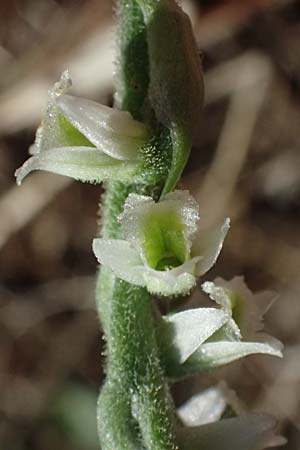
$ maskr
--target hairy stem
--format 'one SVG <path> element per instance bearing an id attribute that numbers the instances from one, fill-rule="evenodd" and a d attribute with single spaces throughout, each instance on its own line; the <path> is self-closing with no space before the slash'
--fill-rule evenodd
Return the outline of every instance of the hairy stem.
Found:
<path id="1" fill-rule="evenodd" d="M 151 298 L 145 289 L 134 286 L 115 278 L 111 273 L 105 270 L 100 275 L 97 291 L 98 308 L 105 332 L 107 343 L 107 378 L 100 395 L 98 407 L 98 425 L 101 445 L 103 450 L 109 449 L 114 450 L 141 448 L 154 450 L 177 449 L 174 438 L 172 405 L 167 386 L 160 365 L 159 355 L 155 333 L 155 324 L 152 313 Z M 115 219 L 122 208 L 128 192 L 140 190 L 133 186 L 129 186 L 119 183 L 110 183 L 104 207 L 103 234 L 110 237 L 117 237 L 119 233 L 119 225 Z M 143 193 L 145 189 L 139 188 Z"/>
<path id="2" fill-rule="evenodd" d="M 107 376 L 99 397 L 97 418 L 100 441 L 102 450 L 178 450 L 174 435 L 174 424 L 175 416 L 169 391 L 161 368 L 150 294 L 143 288 L 136 287 L 118 279 L 107 269 L 100 269 L 96 291 L 97 305 L 105 336 L 107 348 Z M 119 68 L 116 100 L 119 107 L 130 111 L 135 118 L 141 119 L 149 114 L 147 102 L 148 76 L 148 58 L 145 26 L 140 8 L 134 0 L 120 0 L 118 4 L 119 34 Z M 125 200 L 130 192 L 150 195 L 157 200 L 165 179 L 153 180 L 140 185 L 131 185 L 113 181 L 108 184 L 102 215 L 102 235 L 107 238 L 120 238 L 120 229 L 117 218 L 122 211 Z M 161 154 L 165 153 L 165 149 L 161 149 Z"/>

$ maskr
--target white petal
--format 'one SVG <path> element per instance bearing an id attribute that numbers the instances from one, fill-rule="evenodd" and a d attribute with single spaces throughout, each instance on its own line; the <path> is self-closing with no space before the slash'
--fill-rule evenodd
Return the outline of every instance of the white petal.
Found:
<path id="1" fill-rule="evenodd" d="M 184 231 L 185 237 L 187 241 L 189 250 L 190 250 L 192 243 L 198 228 L 199 217 L 199 206 L 195 199 L 190 195 L 189 191 L 185 190 L 177 190 L 166 195 L 160 203 L 171 203 L 175 204 L 182 221 L 184 225 Z"/>
<path id="2" fill-rule="evenodd" d="M 68 71 L 64 71 L 59 82 L 55 83 L 54 87 L 48 91 L 48 97 L 46 110 L 43 116 L 42 122 L 38 129 L 37 128 L 35 143 L 30 148 L 30 154 L 36 154 L 54 147 L 67 145 L 58 123 L 58 114 L 56 102 L 58 98 L 69 90 L 72 84 L 72 82 Z"/>
<path id="3" fill-rule="evenodd" d="M 197 426 L 209 423 L 214 422 L 220 419 L 225 410 L 227 405 L 226 398 L 221 387 L 219 386 L 213 386 L 204 391 L 192 396 L 192 397 L 177 409 L 177 413 L 180 419 L 185 426 Z"/>
<path id="4" fill-rule="evenodd" d="M 177 361 L 180 364 L 187 360 L 203 342 L 204 342 L 228 320 L 227 315 L 221 310 L 214 308 L 198 308 L 196 309 L 191 309 L 164 317 L 164 322 L 167 327 L 166 331 L 165 344 L 167 348 L 166 351 L 175 352 Z"/>
<path id="5" fill-rule="evenodd" d="M 230 221 L 228 217 L 221 226 L 219 225 L 215 227 L 205 230 L 200 229 L 193 243 L 192 248 L 192 256 L 200 255 L 202 258 L 197 265 L 196 272 L 197 275 L 200 276 L 207 272 L 213 265 L 216 261 L 222 248 L 225 237 L 228 231 L 230 226 Z"/>
<path id="6" fill-rule="evenodd" d="M 197 427 L 188 427 L 184 428 L 179 431 L 179 441 L 180 447 L 184 450 L 260 450 L 273 445 L 274 442 L 282 444 L 284 440 L 275 435 L 274 430 L 277 422 L 271 417 L 263 415 L 247 415 L 241 417 L 231 418 L 208 424 Z"/>
<path id="7" fill-rule="evenodd" d="M 136 170 L 135 164 L 127 162 L 122 162 L 114 159 L 102 153 L 98 149 L 90 147 L 60 147 L 43 151 L 33 156 L 26 161 L 21 168 L 18 169 L 15 174 L 17 178 L 17 184 L 20 185 L 23 179 L 33 170 L 44 170 L 83 181 L 94 182 L 98 183 L 104 180 L 111 178 L 129 180 L 133 175 Z"/>
<path id="8" fill-rule="evenodd" d="M 138 254 L 127 241 L 115 239 L 104 239 L 98 238 L 93 240 L 93 251 L 99 262 L 104 266 L 110 269 L 115 275 L 123 280 L 138 286 L 145 286 L 145 282 L 143 278 L 143 274 L 144 268 L 141 260 Z"/>
<path id="9" fill-rule="evenodd" d="M 130 193 L 127 198 L 125 202 L 122 214 L 119 216 L 119 220 L 122 226 L 122 230 L 124 238 L 131 242 L 134 247 L 142 254 L 141 233 L 141 219 L 146 211 L 149 207 L 153 207 L 155 203 L 152 197 Z"/>
<path id="10" fill-rule="evenodd" d="M 54 97 L 58 97 L 65 94 L 67 92 L 68 92 L 72 85 L 72 81 L 68 70 L 65 70 L 62 74 L 60 80 L 54 84 L 54 87 L 49 92 L 50 95 Z"/>
<path id="11" fill-rule="evenodd" d="M 175 268 L 170 270 L 161 271 L 155 270 L 145 265 L 145 270 L 144 277 L 148 291 L 155 295 L 166 296 L 172 296 L 187 295 L 196 284 L 196 279 L 194 275 L 195 270 L 195 266 L 199 258 L 196 257 Z"/>
<path id="12" fill-rule="evenodd" d="M 224 288 L 215 284 L 215 283 L 207 281 L 207 282 L 203 283 L 201 287 L 204 292 L 209 295 L 212 300 L 222 307 L 222 309 L 228 314 L 229 319 L 225 328 L 224 326 L 222 337 L 225 340 L 232 340 L 237 341 L 235 340 L 241 341 L 242 335 L 238 325 L 236 323 L 232 318 L 232 307 L 228 291 Z"/>
<path id="13" fill-rule="evenodd" d="M 205 343 L 198 349 L 194 353 L 188 360 L 186 364 L 195 370 L 197 367 L 201 370 L 208 369 L 224 365 L 249 355 L 256 354 L 266 354 L 279 357 L 282 357 L 282 347 L 277 341 L 263 342 L 247 342 L 221 341 L 219 342 L 209 342 Z"/>
<path id="14" fill-rule="evenodd" d="M 237 276 L 228 281 L 218 278 L 213 281 L 215 282 L 207 282 L 202 285 L 202 289 L 217 303 L 235 319 L 243 337 L 248 340 L 256 340 L 256 336 L 258 331 L 262 330 L 263 326 L 263 314 L 274 298 L 274 293 L 265 291 L 254 294 L 247 286 L 242 276 Z"/>
<path id="15" fill-rule="evenodd" d="M 150 221 L 152 215 L 166 215 L 167 217 L 175 212 L 175 216 L 178 217 L 178 221 L 183 225 L 183 237 L 186 247 L 186 253 L 189 254 L 192 241 L 197 229 L 197 225 L 199 218 L 199 208 L 197 203 L 188 191 L 175 191 L 165 196 L 163 200 L 155 203 L 151 197 L 134 194 L 130 194 L 126 200 L 123 212 L 120 216 L 124 237 L 128 240 L 142 253 L 142 249 L 141 224 L 143 219 L 148 216 Z"/>
<path id="16" fill-rule="evenodd" d="M 232 306 L 229 297 L 229 292 L 222 286 L 218 285 L 213 282 L 208 281 L 204 283 L 203 283 L 201 287 L 204 292 L 209 295 L 209 297 L 219 305 L 231 316 L 232 316 Z"/>
<path id="17" fill-rule="evenodd" d="M 123 160 L 136 158 L 138 148 L 143 145 L 147 136 L 147 129 L 143 124 L 133 119 L 129 112 L 121 111 L 97 103 L 89 100 L 67 95 L 64 95 L 57 99 L 57 106 L 66 119 L 98 148 L 107 154 L 117 159 Z"/>

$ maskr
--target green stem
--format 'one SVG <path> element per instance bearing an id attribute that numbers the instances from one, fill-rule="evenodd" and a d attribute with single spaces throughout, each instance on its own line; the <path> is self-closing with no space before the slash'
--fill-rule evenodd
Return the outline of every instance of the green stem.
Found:
<path id="1" fill-rule="evenodd" d="M 150 296 L 145 289 L 136 287 L 117 279 L 106 269 L 101 269 L 97 285 L 97 304 L 107 343 L 107 377 L 100 394 L 98 405 L 98 429 L 102 450 L 178 450 L 174 436 L 174 412 L 168 388 L 161 369 Z M 119 43 L 120 48 L 119 63 L 119 73 L 117 99 L 121 108 L 129 110 L 137 120 L 148 114 L 146 101 L 149 81 L 148 76 L 148 59 L 145 27 L 142 13 L 135 1 L 119 0 L 118 7 L 120 28 Z M 158 199 L 164 182 L 161 178 L 146 185 L 127 185 L 116 182 L 108 183 L 103 213 L 102 235 L 107 238 L 121 237 L 117 217 L 122 211 L 125 200 L 130 192 L 146 194 Z M 166 175 L 168 170 L 162 170 Z"/>
<path id="2" fill-rule="evenodd" d="M 98 426 L 102 450 L 119 450 L 143 448 L 154 450 L 173 450 L 178 449 L 174 437 L 174 414 L 167 385 L 161 369 L 150 296 L 145 289 L 133 286 L 116 278 L 105 269 L 100 275 L 97 293 L 97 300 L 99 312 L 106 336 L 107 346 L 107 378 L 100 395 L 98 406 Z M 145 188 L 125 185 L 120 183 L 109 183 L 104 207 L 103 232 L 104 237 L 119 237 L 119 226 L 116 218 L 122 210 L 124 202 L 129 192 L 133 191 L 145 193 Z"/>

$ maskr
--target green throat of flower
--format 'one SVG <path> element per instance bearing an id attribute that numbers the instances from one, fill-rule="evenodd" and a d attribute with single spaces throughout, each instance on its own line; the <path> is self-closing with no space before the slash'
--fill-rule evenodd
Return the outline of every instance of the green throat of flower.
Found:
<path id="1" fill-rule="evenodd" d="M 60 113 L 58 113 L 57 118 L 61 133 L 65 142 L 68 146 L 81 146 L 96 147 L 79 131 Z"/>
<path id="2" fill-rule="evenodd" d="M 184 263 L 188 256 L 186 241 L 184 234 L 184 228 L 181 219 L 171 206 L 154 212 L 152 207 L 143 217 L 142 222 L 142 244 L 143 252 L 149 266 L 154 269 L 160 271 L 169 270 L 177 267 Z"/>
<path id="3" fill-rule="evenodd" d="M 240 324 L 242 319 L 243 311 L 243 305 L 241 299 L 236 292 L 232 291 L 233 290 L 228 290 L 229 295 L 228 296 L 230 301 L 232 313 L 232 317 L 238 325 L 239 324 Z"/>

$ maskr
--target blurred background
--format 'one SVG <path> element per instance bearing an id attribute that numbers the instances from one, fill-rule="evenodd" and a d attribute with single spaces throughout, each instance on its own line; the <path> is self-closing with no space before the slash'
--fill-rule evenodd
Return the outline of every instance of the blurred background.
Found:
<path id="1" fill-rule="evenodd" d="M 95 410 L 98 389 L 103 379 L 102 362 L 103 343 L 94 304 L 96 261 L 91 251 L 91 241 L 97 230 L 96 220 L 102 187 L 72 182 L 66 178 L 40 172 L 32 174 L 20 188 L 15 186 L 14 172 L 26 159 L 44 106 L 48 89 L 66 68 L 70 70 L 74 85 L 73 93 L 108 104 L 112 103 L 115 42 L 116 42 L 112 0 L 2 0 L 0 4 L 0 351 L 0 450 L 97 450 Z M 289 440 L 283 449 L 296 450 L 300 449 L 300 203 L 300 6 L 297 0 L 184 0 L 181 4 L 191 17 L 205 73 L 206 101 L 202 125 L 182 182 L 199 199 L 203 220 L 209 222 L 226 215 L 232 217 L 232 226 L 218 264 L 205 278 L 212 279 L 217 275 L 227 279 L 243 274 L 252 290 L 273 289 L 278 297 L 265 317 L 266 330 L 284 342 L 286 348 L 284 361 L 265 356 L 253 356 L 219 371 L 193 378 L 188 384 L 180 383 L 172 387 L 177 405 L 200 389 L 224 379 L 250 410 L 271 413 L 279 419 L 279 429 Z"/>

